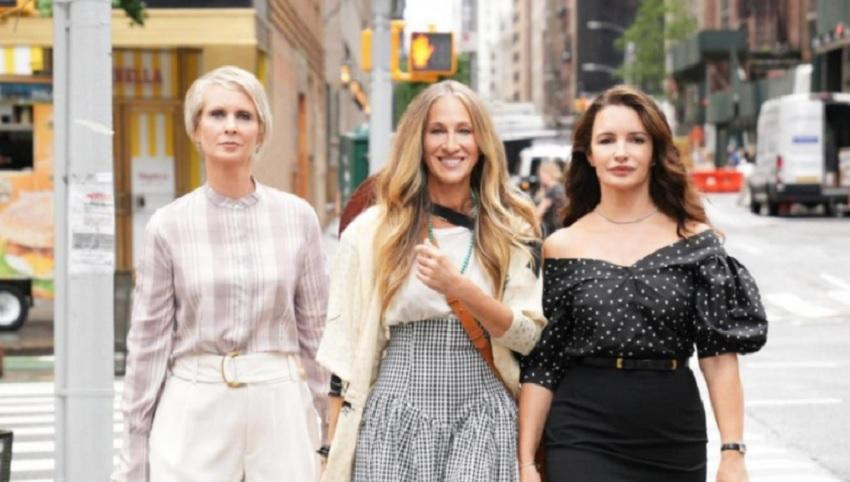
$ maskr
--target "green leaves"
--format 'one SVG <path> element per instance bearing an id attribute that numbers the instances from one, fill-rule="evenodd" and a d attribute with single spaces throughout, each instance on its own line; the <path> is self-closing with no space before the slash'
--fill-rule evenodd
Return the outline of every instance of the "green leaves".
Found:
<path id="1" fill-rule="evenodd" d="M 144 2 L 140 0 L 112 0 L 113 7 L 118 7 L 124 10 L 128 17 L 132 20 L 131 24 L 142 26 L 144 25 L 144 21 L 147 15 Z"/>
<path id="2" fill-rule="evenodd" d="M 140 0 L 112 0 L 112 4 L 113 8 L 121 8 L 131 20 L 131 25 L 136 25 L 143 26 L 147 15 L 144 2 Z M 53 0 L 37 0 L 37 7 L 41 15 L 46 16 L 52 16 L 53 4 Z"/>
<path id="3" fill-rule="evenodd" d="M 682 0 L 644 0 L 638 10 L 633 23 L 615 43 L 617 48 L 625 52 L 631 43 L 631 58 L 618 73 L 621 78 L 651 94 L 658 95 L 663 93 L 662 85 L 666 74 L 665 68 L 666 52 L 673 45 L 693 34 L 697 28 L 697 23 L 687 10 L 686 2 Z"/>

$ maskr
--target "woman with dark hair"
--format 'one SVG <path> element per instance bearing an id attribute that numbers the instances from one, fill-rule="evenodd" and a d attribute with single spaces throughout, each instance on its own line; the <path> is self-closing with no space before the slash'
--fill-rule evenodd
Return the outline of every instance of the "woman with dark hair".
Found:
<path id="1" fill-rule="evenodd" d="M 718 481 L 747 481 L 743 440 L 743 398 L 737 355 L 756 351 L 766 342 L 767 324 L 757 287 L 745 268 L 725 253 L 718 233 L 713 230 L 676 150 L 665 117 L 649 97 L 633 88 L 619 85 L 601 94 L 590 106 L 576 127 L 572 160 L 566 182 L 565 225 L 544 242 L 544 314 L 550 319 L 538 345 L 522 363 L 519 450 L 522 482 L 540 480 L 532 460 L 545 428 L 546 473 L 549 481 L 706 481 L 706 426 L 704 409 L 688 361 L 696 347 L 722 441 Z"/>

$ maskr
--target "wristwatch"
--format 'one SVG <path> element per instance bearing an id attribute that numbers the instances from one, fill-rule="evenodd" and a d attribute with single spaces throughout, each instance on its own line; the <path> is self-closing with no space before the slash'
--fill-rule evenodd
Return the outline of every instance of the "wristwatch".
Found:
<path id="1" fill-rule="evenodd" d="M 720 452 L 729 450 L 736 451 L 744 455 L 746 454 L 746 445 L 742 442 L 736 442 L 732 443 L 723 443 L 720 448 Z"/>

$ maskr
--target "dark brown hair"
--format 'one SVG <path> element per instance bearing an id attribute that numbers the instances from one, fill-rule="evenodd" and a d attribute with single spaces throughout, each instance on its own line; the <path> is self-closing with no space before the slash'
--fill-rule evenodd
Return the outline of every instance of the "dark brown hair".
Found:
<path id="1" fill-rule="evenodd" d="M 689 220 L 709 224 L 697 190 L 693 185 L 673 141 L 671 131 L 664 115 L 651 98 L 639 90 L 629 86 L 619 85 L 605 91 L 594 100 L 579 120 L 574 132 L 572 159 L 564 182 L 567 200 L 563 213 L 563 226 L 569 226 L 594 209 L 600 201 L 600 185 L 595 170 L 589 163 L 593 126 L 597 114 L 605 107 L 615 105 L 629 107 L 636 112 L 652 140 L 653 157 L 650 172 L 650 197 L 661 212 L 675 220 L 677 224 L 677 234 L 684 238 L 687 233 L 686 224 Z"/>

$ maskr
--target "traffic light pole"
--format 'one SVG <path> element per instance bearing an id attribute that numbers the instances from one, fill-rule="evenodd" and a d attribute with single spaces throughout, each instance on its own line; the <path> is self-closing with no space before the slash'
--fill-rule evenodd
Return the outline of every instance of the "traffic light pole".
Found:
<path id="1" fill-rule="evenodd" d="M 55 481 L 109 481 L 113 463 L 114 342 L 113 337 L 114 216 L 112 172 L 111 0 L 53 0 L 54 37 L 53 50 L 55 236 L 54 311 L 55 394 L 56 409 Z"/>
<path id="2" fill-rule="evenodd" d="M 372 38 L 372 61 L 373 69 L 371 75 L 371 108 L 369 138 L 369 173 L 373 174 L 378 171 L 387 163 L 389 155 L 392 130 L 392 108 L 393 88 L 390 67 L 390 46 L 391 42 L 390 33 L 390 24 L 391 0 L 372 0 L 372 7 L 374 14 L 374 22 Z"/>

